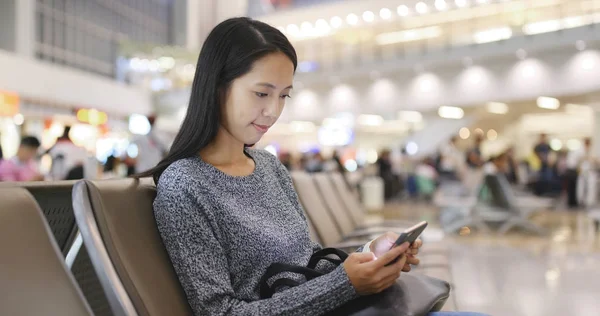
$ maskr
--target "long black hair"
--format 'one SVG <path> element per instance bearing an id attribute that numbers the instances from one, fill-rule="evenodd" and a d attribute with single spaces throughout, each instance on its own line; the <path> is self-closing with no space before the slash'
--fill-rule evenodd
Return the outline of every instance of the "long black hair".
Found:
<path id="1" fill-rule="evenodd" d="M 244 17 L 230 18 L 216 26 L 209 34 L 202 47 L 198 60 L 187 112 L 179 131 L 166 157 L 156 167 L 135 176 L 143 177 L 152 175 L 157 185 L 161 175 L 168 166 L 177 160 L 195 156 L 216 137 L 220 123 L 220 96 L 229 86 L 233 80 L 249 72 L 255 61 L 270 53 L 281 52 L 288 56 L 293 63 L 295 71 L 297 64 L 297 56 L 293 47 L 285 35 L 275 28 L 265 23 Z"/>

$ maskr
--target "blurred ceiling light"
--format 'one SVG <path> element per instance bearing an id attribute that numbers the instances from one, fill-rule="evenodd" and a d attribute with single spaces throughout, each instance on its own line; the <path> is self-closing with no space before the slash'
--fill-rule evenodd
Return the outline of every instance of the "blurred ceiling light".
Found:
<path id="1" fill-rule="evenodd" d="M 345 167 L 347 171 L 351 172 L 355 172 L 357 170 L 358 166 L 357 162 L 353 159 L 349 159 L 345 161 L 344 166 Z"/>
<path id="2" fill-rule="evenodd" d="M 449 106 L 440 106 L 438 110 L 438 115 L 443 118 L 452 119 L 462 119 L 464 116 L 464 111 L 462 108 Z"/>
<path id="3" fill-rule="evenodd" d="M 387 20 L 391 18 L 392 17 L 392 13 L 390 9 L 386 8 L 382 8 L 379 13 L 381 18 L 385 20 Z"/>
<path id="4" fill-rule="evenodd" d="M 14 124 L 19 126 L 23 124 L 24 122 L 24 118 L 23 114 L 19 113 L 17 113 L 17 114 L 13 116 L 13 120 Z"/>
<path id="5" fill-rule="evenodd" d="M 530 64 L 527 64 L 523 66 L 521 70 L 521 75 L 525 78 L 531 78 L 535 77 L 537 71 L 535 67 L 534 66 Z"/>
<path id="6" fill-rule="evenodd" d="M 417 154 L 418 150 L 418 145 L 414 142 L 410 141 L 406 146 L 406 151 L 408 155 L 413 155 Z"/>
<path id="7" fill-rule="evenodd" d="M 580 51 L 582 51 L 586 49 L 586 42 L 582 40 L 578 40 L 575 45 L 577 50 Z"/>
<path id="8" fill-rule="evenodd" d="M 444 11 L 448 9 L 448 5 L 445 0 L 436 0 L 434 4 L 437 10 L 442 11 Z"/>
<path id="9" fill-rule="evenodd" d="M 403 17 L 408 15 L 409 13 L 409 8 L 405 5 L 401 5 L 397 7 L 397 13 L 398 15 Z"/>
<path id="10" fill-rule="evenodd" d="M 346 22 L 350 25 L 355 25 L 357 24 L 359 19 L 358 16 L 352 13 L 346 16 Z"/>
<path id="11" fill-rule="evenodd" d="M 509 112 L 508 106 L 506 103 L 496 102 L 490 102 L 486 104 L 487 111 L 490 113 L 497 114 L 505 114 Z"/>
<path id="12" fill-rule="evenodd" d="M 378 153 L 376 150 L 372 149 L 367 152 L 367 162 L 372 164 L 377 162 L 378 158 Z"/>
<path id="13" fill-rule="evenodd" d="M 159 65 L 161 69 L 166 70 L 172 69 L 175 65 L 175 61 L 173 57 L 169 57 L 165 56 L 164 57 L 160 57 L 158 60 Z"/>
<path id="14" fill-rule="evenodd" d="M 596 56 L 590 55 L 589 54 L 581 57 L 583 58 L 580 60 L 582 69 L 587 71 L 591 70 L 595 68 L 597 62 L 597 58 L 594 57 Z"/>
<path id="15" fill-rule="evenodd" d="M 561 29 L 561 24 L 562 24 L 560 20 L 548 20 L 544 21 L 529 23 L 524 25 L 522 29 L 524 34 L 528 35 L 532 35 L 545 33 L 557 31 Z"/>
<path id="16" fill-rule="evenodd" d="M 485 4 L 489 2 L 489 0 L 477 0 L 477 3 L 480 4 Z"/>
<path id="17" fill-rule="evenodd" d="M 550 142 L 550 146 L 552 150 L 556 151 L 560 151 L 562 149 L 563 145 L 561 140 L 557 139 L 552 139 Z"/>
<path id="18" fill-rule="evenodd" d="M 560 106 L 560 102 L 558 99 L 549 97 L 545 97 L 541 96 L 542 97 L 538 97 L 536 101 L 537 105 L 539 108 L 555 110 L 559 108 Z"/>
<path id="19" fill-rule="evenodd" d="M 516 55 L 518 59 L 523 60 L 526 58 L 527 58 L 527 52 L 523 49 L 519 49 L 516 51 Z"/>
<path id="20" fill-rule="evenodd" d="M 316 127 L 314 123 L 307 121 L 293 121 L 291 122 L 290 123 L 290 130 L 294 133 L 307 133 L 315 131 Z"/>
<path id="21" fill-rule="evenodd" d="M 155 72 L 159 70 L 160 64 L 158 60 L 152 60 L 150 63 L 149 70 L 153 72 Z"/>
<path id="22" fill-rule="evenodd" d="M 151 128 L 151 126 L 146 116 L 138 114 L 132 114 L 129 118 L 128 126 L 129 130 L 132 134 L 139 135 L 146 135 L 150 132 Z"/>
<path id="23" fill-rule="evenodd" d="M 300 31 L 297 25 L 293 24 L 291 24 L 287 26 L 286 29 L 287 34 L 289 34 L 293 36 L 297 36 L 300 32 Z"/>
<path id="24" fill-rule="evenodd" d="M 422 2 L 418 2 L 415 7 L 416 12 L 420 14 L 426 14 L 429 10 L 429 9 L 426 3 Z"/>
<path id="25" fill-rule="evenodd" d="M 311 23 L 306 21 L 304 23 L 303 21 L 300 28 L 303 33 L 310 33 L 312 31 L 313 27 Z"/>
<path id="26" fill-rule="evenodd" d="M 329 31 L 330 29 L 330 27 L 326 20 L 322 19 L 318 19 L 315 24 L 315 27 L 318 32 L 322 32 L 324 33 Z"/>
<path id="27" fill-rule="evenodd" d="M 373 22 L 374 20 L 375 15 L 374 14 L 372 11 L 365 11 L 362 15 L 363 20 L 366 22 Z"/>
<path id="28" fill-rule="evenodd" d="M 420 40 L 433 38 L 441 36 L 443 30 L 438 26 L 432 26 L 423 28 L 393 32 L 378 34 L 375 39 L 378 45 L 385 45 L 403 42 L 407 42 Z"/>
<path id="29" fill-rule="evenodd" d="M 506 27 L 495 28 L 477 32 L 473 35 L 473 39 L 475 43 L 480 44 L 487 43 L 504 40 L 508 39 L 512 37 L 512 31 L 510 27 L 506 26 Z"/>
<path id="30" fill-rule="evenodd" d="M 487 136 L 488 140 L 490 140 L 492 141 L 497 139 L 498 135 L 498 134 L 494 129 L 490 129 L 489 131 L 488 129 Z"/>
<path id="31" fill-rule="evenodd" d="M 466 7 L 469 4 L 467 0 L 455 0 L 455 3 L 457 7 L 462 8 Z"/>
<path id="32" fill-rule="evenodd" d="M 423 119 L 423 117 L 421 113 L 417 111 L 400 111 L 398 114 L 398 119 L 406 122 L 415 123 L 421 122 Z"/>
<path id="33" fill-rule="evenodd" d="M 330 19 L 330 23 L 331 27 L 336 28 L 336 29 L 342 26 L 343 21 L 340 17 L 336 16 L 335 16 Z"/>
<path id="34" fill-rule="evenodd" d="M 484 135 L 484 131 L 480 128 L 476 128 L 474 131 L 475 134 L 480 135 Z"/>
<path id="35" fill-rule="evenodd" d="M 470 132 L 468 128 L 464 127 L 459 130 L 459 136 L 461 139 L 465 139 L 465 140 L 469 138 L 470 136 Z"/>
<path id="36" fill-rule="evenodd" d="M 358 116 L 357 120 L 358 124 L 366 126 L 379 126 L 383 124 L 384 120 L 381 116 L 377 115 L 376 115 L 363 114 Z"/>

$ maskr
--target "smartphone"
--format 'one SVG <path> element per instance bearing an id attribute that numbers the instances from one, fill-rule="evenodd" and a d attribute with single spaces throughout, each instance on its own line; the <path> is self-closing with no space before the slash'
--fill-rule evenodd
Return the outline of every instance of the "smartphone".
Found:
<path id="1" fill-rule="evenodd" d="M 428 222 L 423 221 L 409 228 L 402 232 L 394 244 L 391 248 L 399 246 L 408 241 L 410 244 L 414 243 L 428 225 Z M 398 257 L 388 264 L 388 265 L 396 263 L 401 257 Z"/>

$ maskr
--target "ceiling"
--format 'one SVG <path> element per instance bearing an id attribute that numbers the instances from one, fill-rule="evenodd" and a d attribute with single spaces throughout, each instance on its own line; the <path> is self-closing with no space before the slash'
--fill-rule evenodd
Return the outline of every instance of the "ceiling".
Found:
<path id="1" fill-rule="evenodd" d="M 313 18 L 295 22 L 293 13 L 285 14 L 285 20 L 267 17 L 263 19 L 282 30 L 293 43 L 297 50 L 301 63 L 298 71 L 314 71 L 318 69 L 334 68 L 347 62 L 376 59 L 387 59 L 414 51 L 428 50 L 486 43 L 504 40 L 517 36 L 538 34 L 572 28 L 600 22 L 600 0 L 524 0 L 518 1 L 431 0 L 419 2 L 406 1 L 398 7 L 390 2 L 387 7 L 382 7 L 384 2 L 375 3 L 368 9 L 363 12 L 351 12 L 337 11 L 336 15 L 327 16 L 314 8 Z M 455 3 L 472 3 L 469 7 L 459 8 Z M 340 8 L 351 7 L 344 2 L 335 5 Z M 440 3 L 446 3 L 444 9 L 438 9 Z"/>

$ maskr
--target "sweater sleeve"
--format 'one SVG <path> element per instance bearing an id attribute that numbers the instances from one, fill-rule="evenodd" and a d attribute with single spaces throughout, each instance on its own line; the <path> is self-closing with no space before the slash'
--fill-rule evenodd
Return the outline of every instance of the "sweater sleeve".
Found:
<path id="1" fill-rule="evenodd" d="M 273 298 L 254 301 L 245 301 L 238 298 L 234 292 L 231 283 L 227 257 L 206 214 L 207 210 L 203 209 L 196 196 L 179 184 L 170 188 L 162 188 L 154 208 L 158 228 L 173 265 L 195 315 L 317 315 L 333 309 L 355 297 L 356 293 L 343 267 L 339 266 L 332 272 L 303 284 L 278 293 Z"/>

